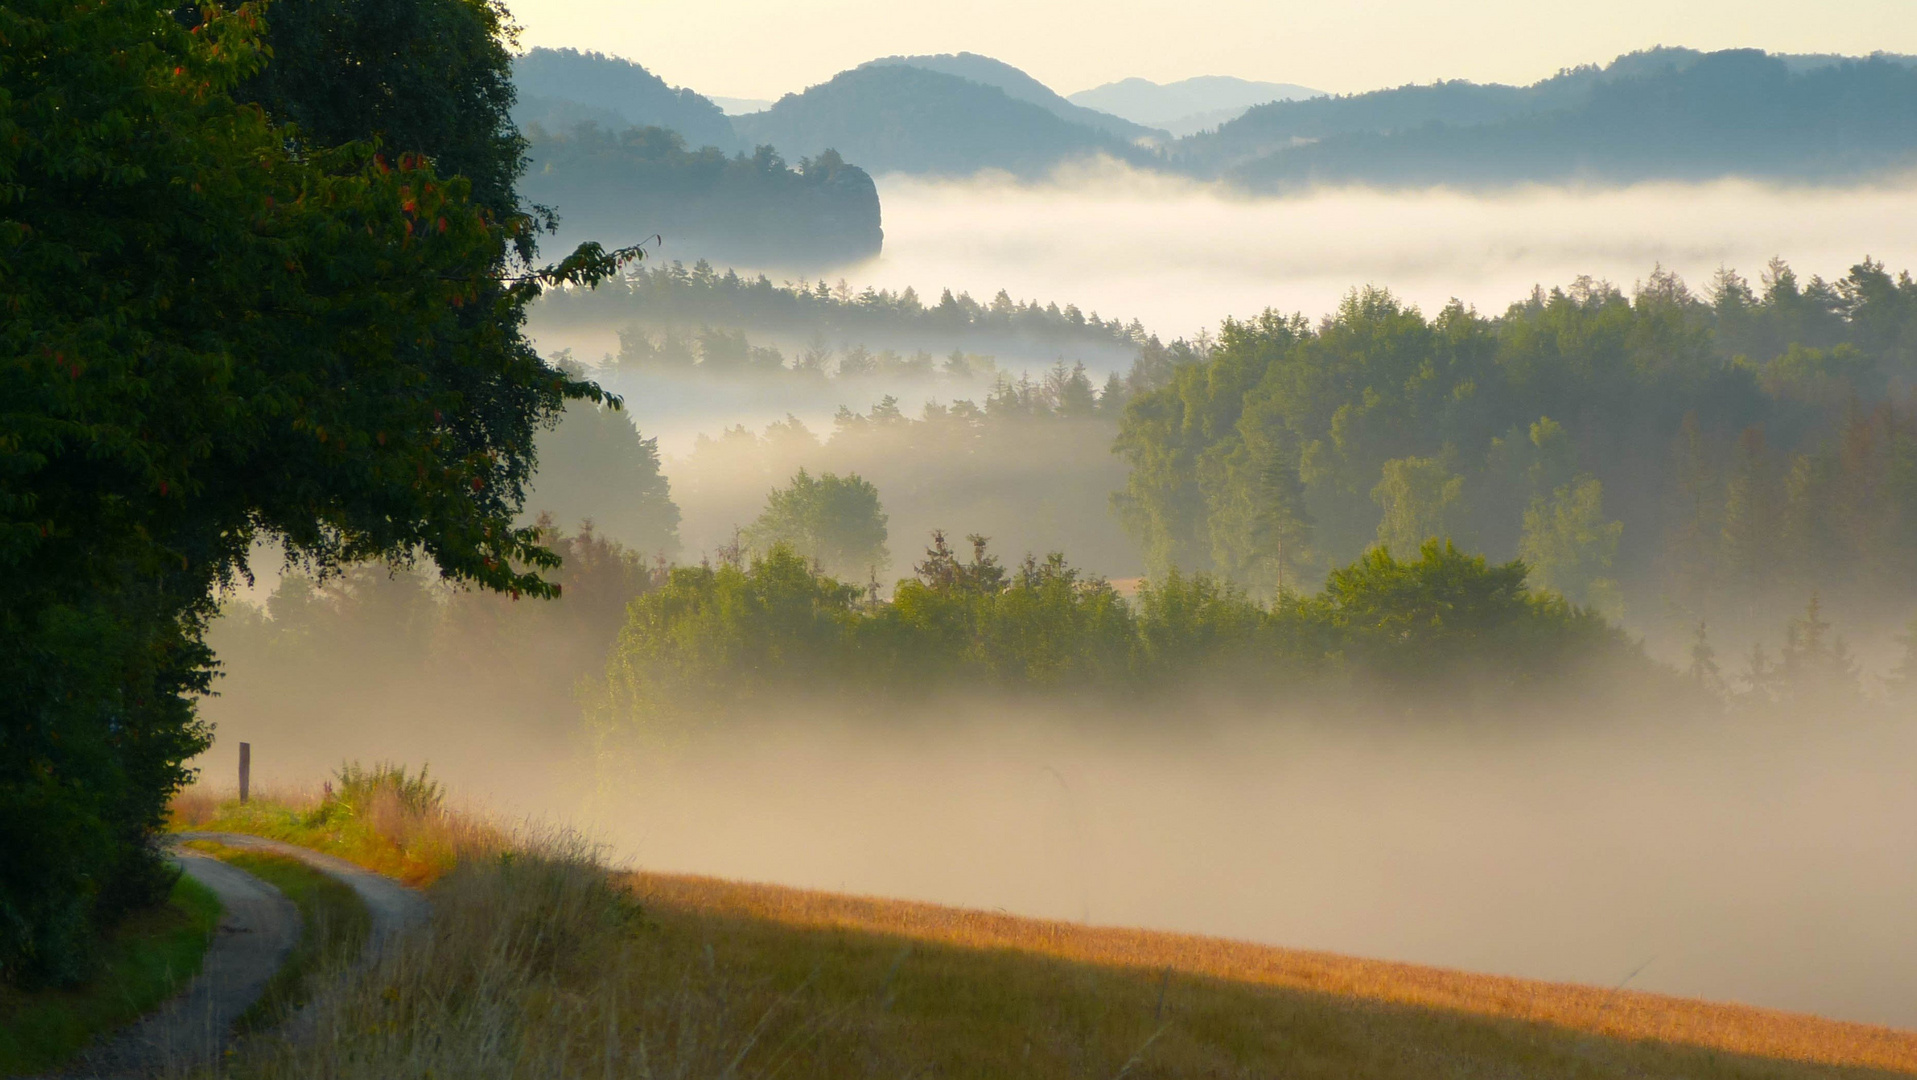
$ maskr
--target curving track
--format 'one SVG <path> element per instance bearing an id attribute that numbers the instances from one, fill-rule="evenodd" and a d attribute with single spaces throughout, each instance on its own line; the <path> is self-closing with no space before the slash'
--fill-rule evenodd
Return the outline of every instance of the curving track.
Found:
<path id="1" fill-rule="evenodd" d="M 116 1080 L 175 1075 L 216 1063 L 226 1046 L 232 1024 L 259 996 L 301 935 L 301 919 L 295 906 L 270 885 L 213 857 L 178 849 L 174 854 L 186 874 L 218 894 L 223 908 L 222 919 L 207 950 L 200 975 L 175 999 L 86 1052 L 60 1076 Z M 373 931 L 360 963 L 370 962 L 396 935 L 427 920 L 431 909 L 423 894 L 346 861 L 288 843 L 243 834 L 216 832 L 180 833 L 176 839 L 213 841 L 230 847 L 293 857 L 353 888 L 369 910 Z M 304 1009 L 289 1025 L 295 1035 L 309 1017 Z"/>

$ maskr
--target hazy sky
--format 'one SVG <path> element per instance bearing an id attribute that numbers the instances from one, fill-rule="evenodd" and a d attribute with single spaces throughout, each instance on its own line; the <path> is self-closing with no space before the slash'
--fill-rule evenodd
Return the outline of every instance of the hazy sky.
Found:
<path id="1" fill-rule="evenodd" d="M 1565 67 L 1657 44 L 1799 52 L 1917 52 L 1917 0 L 1614 0 L 1601 4 L 1561 5 L 1528 0 L 1191 0 L 1175 6 L 1155 0 L 972 0 L 940 3 L 850 0 L 508 0 L 525 28 L 524 44 L 597 49 L 638 60 L 672 83 L 716 95 L 772 98 L 820 81 L 859 62 L 889 54 L 975 51 L 1018 65 L 1064 94 L 1135 74 L 1161 82 L 1201 74 L 1228 74 L 1345 92 L 1440 78 L 1527 83 Z"/>

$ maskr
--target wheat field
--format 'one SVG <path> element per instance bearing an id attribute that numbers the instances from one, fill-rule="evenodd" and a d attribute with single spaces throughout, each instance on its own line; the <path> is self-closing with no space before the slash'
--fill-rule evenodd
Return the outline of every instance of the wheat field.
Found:
<path id="1" fill-rule="evenodd" d="M 1157 1017 L 1177 1016 L 1161 1003 L 1172 994 L 1196 1010 L 1235 998 L 1248 1028 L 1280 1017 L 1302 1002 L 1403 1017 L 1421 1013 L 1438 1026 L 1481 1018 L 1504 1030 L 1593 1037 L 1622 1046 L 1687 1048 L 1756 1063 L 1768 1061 L 1917 1074 L 1917 1033 L 1741 1005 L 1685 999 L 1651 993 L 1493 976 L 1189 935 L 1083 925 L 916 903 L 687 876 L 636 872 L 625 881 L 654 917 L 703 923 L 708 935 L 727 922 L 735 933 L 767 942 L 771 927 L 943 946 L 958 952 L 1060 961 L 1107 971 L 1114 988 L 1128 980 L 1158 994 Z M 1284 991 L 1283 1000 L 1255 991 Z"/>

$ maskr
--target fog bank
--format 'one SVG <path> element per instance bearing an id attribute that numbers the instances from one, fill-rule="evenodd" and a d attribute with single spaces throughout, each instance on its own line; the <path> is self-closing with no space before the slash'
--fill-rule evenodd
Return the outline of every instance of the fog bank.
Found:
<path id="1" fill-rule="evenodd" d="M 1736 181 L 1695 184 L 1659 183 L 1609 189 L 1524 188 L 1499 196 L 1435 190 L 1328 189 L 1297 197 L 1253 199 L 1217 187 L 1106 165 L 1062 172 L 1050 184 L 1020 185 L 1007 180 L 939 181 L 893 175 L 879 178 L 886 234 L 885 254 L 846 276 L 889 289 L 909 285 L 934 298 L 943 286 L 986 298 L 1002 287 L 1017 295 L 1056 296 L 1107 316 L 1137 317 L 1167 340 L 1271 307 L 1321 316 L 1355 285 L 1384 285 L 1433 313 L 1455 295 L 1487 312 L 1500 311 L 1541 283 L 1548 289 L 1586 274 L 1628 286 L 1661 264 L 1700 286 L 1722 265 L 1754 279 L 1773 255 L 1787 258 L 1803 278 L 1840 276 L 1865 254 L 1897 266 L 1917 261 L 1917 183 L 1857 189 L 1783 187 Z"/>
<path id="2" fill-rule="evenodd" d="M 1678 717 L 1570 729 L 1541 716 L 1476 730 L 1236 720 L 1209 732 L 1181 721 L 1153 732 L 1078 728 L 983 707 L 950 726 L 916 734 L 786 720 L 704 741 L 616 786 L 591 819 L 638 865 L 1119 925 L 1160 928 L 1483 971 L 1701 996 L 1904 1026 L 1917 1025 L 1917 943 L 1907 920 L 1917 881 L 1917 793 L 1907 774 L 1917 739 L 1913 726 L 1830 716 L 1828 728 Z"/>

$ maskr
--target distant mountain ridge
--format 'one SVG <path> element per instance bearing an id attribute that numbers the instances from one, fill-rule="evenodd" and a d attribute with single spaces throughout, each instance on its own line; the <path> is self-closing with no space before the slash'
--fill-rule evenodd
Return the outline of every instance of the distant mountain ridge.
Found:
<path id="1" fill-rule="evenodd" d="M 1182 137 L 1236 118 L 1251 107 L 1265 103 L 1322 96 L 1323 92 L 1296 84 L 1252 81 L 1230 76 L 1199 76 L 1161 85 L 1135 76 L 1068 95 L 1069 102 L 1099 110 Z"/>
<path id="2" fill-rule="evenodd" d="M 1886 54 L 1865 58 L 1657 47 L 1620 56 L 1608 64 L 1566 69 L 1528 86 L 1445 81 L 1346 95 L 1296 96 L 1230 111 L 1266 95 L 1311 93 L 1308 87 L 1207 75 L 1161 86 L 1142 79 L 1121 80 L 1065 98 L 1014 66 L 972 53 L 883 57 L 753 111 L 728 116 L 713 99 L 669 85 L 634 62 L 578 50 L 533 49 L 515 65 L 521 100 L 514 116 L 531 131 L 556 134 L 587 123 L 609 132 L 656 126 L 682 135 L 688 154 L 708 145 L 730 155 L 768 146 L 795 162 L 836 150 L 847 165 L 879 173 L 967 176 L 989 169 L 1035 179 L 1074 159 L 1105 156 L 1143 168 L 1226 182 L 1252 191 L 1278 191 L 1317 184 L 1464 185 L 1693 179 L 1740 176 L 1843 181 L 1917 166 L 1917 58 Z M 1189 134 L 1177 138 L 1139 119 L 1213 105 L 1164 122 Z M 804 197 L 826 200 L 825 187 Z"/>
<path id="3" fill-rule="evenodd" d="M 1155 125 L 1143 124 L 1121 115 L 1067 99 L 1020 69 L 998 60 L 969 52 L 950 54 L 886 57 L 861 64 L 861 68 L 885 65 L 906 65 L 950 75 L 1000 89 L 1014 99 L 1037 105 L 1063 120 L 1129 140 L 1147 139 L 1163 140 L 1167 133 Z"/>
<path id="4" fill-rule="evenodd" d="M 537 123 L 551 130 L 560 130 L 585 120 L 607 127 L 662 127 L 679 133 L 691 147 L 714 146 L 729 152 L 744 149 L 724 112 L 713 101 L 689 89 L 673 88 L 640 64 L 588 50 L 535 48 L 514 60 L 513 80 L 520 97 L 513 116 L 522 127 Z"/>
<path id="5" fill-rule="evenodd" d="M 1202 175 L 1218 175 L 1255 190 L 1281 190 L 1319 184 L 1462 185 L 1575 182 L 1626 183 L 1652 179 L 1697 180 L 1736 176 L 1818 180 L 1860 178 L 1917 166 L 1917 67 L 1896 57 L 1804 63 L 1754 50 L 1656 50 L 1625 55 L 1604 68 L 1577 68 L 1528 87 L 1452 83 L 1261 106 L 1212 134 L 1181 141 L 1166 164 Z"/>
<path id="6" fill-rule="evenodd" d="M 1150 156 L 1120 136 L 1067 120 L 1039 104 L 1013 97 L 1001 88 L 917 65 L 881 63 L 846 70 L 826 82 L 783 97 L 768 110 L 731 118 L 736 130 L 756 144 L 773 144 L 788 154 L 809 155 L 831 147 L 871 171 L 966 176 L 988 169 L 1000 169 L 1024 177 L 1040 176 L 1071 157 L 1106 154 L 1149 166 Z"/>

